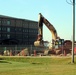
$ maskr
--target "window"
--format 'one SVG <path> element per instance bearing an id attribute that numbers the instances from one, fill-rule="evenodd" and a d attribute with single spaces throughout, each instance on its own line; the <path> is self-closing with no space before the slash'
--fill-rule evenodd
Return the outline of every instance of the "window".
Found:
<path id="1" fill-rule="evenodd" d="M 28 22 L 24 21 L 23 23 L 23 27 L 29 28 L 28 27 Z"/>
<path id="2" fill-rule="evenodd" d="M 2 27 L 2 31 L 6 31 L 6 27 Z"/>
<path id="3" fill-rule="evenodd" d="M 8 19 L 7 24 L 8 25 L 10 25 L 10 21 Z"/>
<path id="4" fill-rule="evenodd" d="M 5 39 L 6 39 L 6 34 L 2 34 L 2 38 Z"/>
<path id="5" fill-rule="evenodd" d="M 1 19 L 0 21 L 0 26 L 1 24 Z"/>
<path id="6" fill-rule="evenodd" d="M 21 28 L 19 28 L 19 31 L 21 31 Z"/>
<path id="7" fill-rule="evenodd" d="M 7 36 L 8 40 L 10 37 L 10 35 L 8 33 Z"/>
<path id="8" fill-rule="evenodd" d="M 10 28 L 7 28 L 7 32 L 10 32 Z"/>
<path id="9" fill-rule="evenodd" d="M 0 30 L 1 32 L 1 28 L 0 26 Z"/>
<path id="10" fill-rule="evenodd" d="M 4 20 L 2 20 L 2 25 L 6 25 L 6 21 Z"/>
<path id="11" fill-rule="evenodd" d="M 11 22 L 9 21 L 11 20 L 3 19 L 2 20 L 2 25 L 10 25 Z"/>
<path id="12" fill-rule="evenodd" d="M 27 28 L 26 30 L 25 28 L 25 32 L 28 32 Z"/>
<path id="13" fill-rule="evenodd" d="M 24 28 L 23 31 L 24 33 Z"/>

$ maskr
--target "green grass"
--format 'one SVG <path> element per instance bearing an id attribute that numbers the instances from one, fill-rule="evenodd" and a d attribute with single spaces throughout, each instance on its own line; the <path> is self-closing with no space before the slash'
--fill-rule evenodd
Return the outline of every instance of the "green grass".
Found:
<path id="1" fill-rule="evenodd" d="M 74 64 L 71 64 L 71 58 L 64 58 L 66 57 L 62 58 L 38 58 L 24 57 L 0 57 L 0 75 L 76 75 L 76 62 Z M 75 62 L 76 60 L 76 59 L 75 57 Z"/>

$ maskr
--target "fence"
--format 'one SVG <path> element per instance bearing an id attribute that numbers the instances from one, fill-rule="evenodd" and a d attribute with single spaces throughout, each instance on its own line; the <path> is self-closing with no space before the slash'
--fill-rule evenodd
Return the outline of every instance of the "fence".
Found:
<path id="1" fill-rule="evenodd" d="M 0 45 L 0 55 L 9 55 L 14 56 L 19 55 L 20 56 L 29 55 L 33 55 L 37 53 L 43 53 L 46 48 L 47 50 L 47 47 L 36 47 L 32 45 L 27 46 L 29 45 Z"/>

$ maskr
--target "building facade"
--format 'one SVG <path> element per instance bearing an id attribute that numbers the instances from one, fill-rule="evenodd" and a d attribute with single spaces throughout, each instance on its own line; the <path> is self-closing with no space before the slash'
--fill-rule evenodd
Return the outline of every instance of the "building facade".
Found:
<path id="1" fill-rule="evenodd" d="M 36 39 L 38 32 L 38 22 L 24 19 L 10 17 L 6 16 L 0 15 L 0 45 L 16 45 L 14 44 L 21 45 L 33 45 L 35 40 L 36 40 Z"/>

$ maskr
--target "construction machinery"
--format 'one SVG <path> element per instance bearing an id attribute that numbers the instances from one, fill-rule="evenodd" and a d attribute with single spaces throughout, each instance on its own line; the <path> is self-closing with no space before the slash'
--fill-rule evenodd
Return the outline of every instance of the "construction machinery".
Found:
<path id="1" fill-rule="evenodd" d="M 53 49 L 52 50 L 57 48 L 58 49 L 60 50 L 61 48 L 65 49 L 66 48 L 67 50 L 67 46 L 69 50 L 70 48 L 71 50 L 71 44 L 72 44 L 71 40 L 69 44 L 66 44 L 70 41 L 68 40 L 61 39 L 60 37 L 59 37 L 55 28 L 41 13 L 39 13 L 39 17 L 38 26 L 38 35 L 37 39 L 34 43 L 35 46 L 39 47 L 40 46 L 44 46 L 43 35 L 43 25 L 47 25 L 46 26 L 50 31 L 52 35 L 52 42 L 50 47 L 49 45 L 49 49 Z M 70 46 L 68 46 L 68 45 L 69 45 Z"/>
<path id="2" fill-rule="evenodd" d="M 38 25 L 39 29 L 38 27 L 38 35 L 37 39 L 34 43 L 35 46 L 43 46 L 44 45 L 43 36 L 43 24 L 45 24 L 48 29 L 49 29 L 52 34 L 52 46 L 56 46 L 54 45 L 58 42 L 56 41 L 62 40 L 58 37 L 57 32 L 53 25 L 44 17 L 43 16 L 40 12 L 39 14 L 39 18 Z"/>

